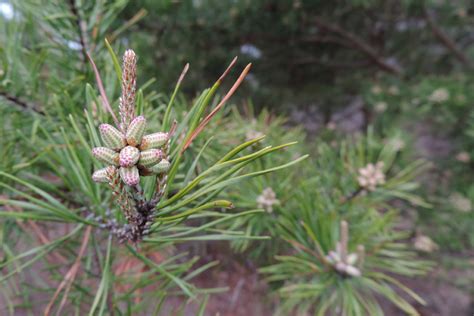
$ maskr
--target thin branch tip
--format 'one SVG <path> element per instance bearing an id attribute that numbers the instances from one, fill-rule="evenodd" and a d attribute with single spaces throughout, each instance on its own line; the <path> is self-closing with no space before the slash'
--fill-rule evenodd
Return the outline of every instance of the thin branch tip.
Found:
<path id="1" fill-rule="evenodd" d="M 186 63 L 186 64 L 183 69 L 178 80 L 177 85 L 180 85 L 187 73 L 189 69 L 189 63 Z"/>
<path id="2" fill-rule="evenodd" d="M 235 92 L 243 81 L 246 76 L 250 70 L 252 64 L 250 62 L 243 70 L 238 78 L 230 89 L 215 108 L 203 119 L 199 125 L 194 131 L 189 139 L 185 144 L 180 152 L 183 152 L 190 146 L 192 142 L 201 132 L 209 122 L 226 103 Z M 233 62 L 235 65 L 236 58 L 234 58 Z M 228 68 L 224 74 L 226 74 L 230 68 Z M 232 62 L 229 67 L 233 66 Z"/>
<path id="3" fill-rule="evenodd" d="M 235 65 L 239 57 L 235 56 L 229 65 L 224 72 L 220 77 L 218 80 L 218 82 L 222 82 L 227 75 L 230 71 Z"/>

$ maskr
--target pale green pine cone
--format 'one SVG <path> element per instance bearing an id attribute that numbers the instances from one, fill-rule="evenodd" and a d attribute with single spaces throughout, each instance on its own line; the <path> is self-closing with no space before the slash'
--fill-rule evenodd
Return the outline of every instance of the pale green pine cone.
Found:
<path id="1" fill-rule="evenodd" d="M 137 146 L 141 143 L 143 135 L 145 131 L 146 125 L 146 120 L 143 116 L 139 116 L 132 120 L 127 130 L 126 138 L 127 142 L 130 146 Z"/>
<path id="2" fill-rule="evenodd" d="M 108 182 L 107 177 L 107 168 L 111 167 L 116 168 L 119 172 L 121 180 L 128 186 L 135 186 L 139 184 L 140 179 L 140 175 L 145 176 L 166 173 L 170 167 L 170 162 L 163 158 L 163 151 L 159 148 L 165 146 L 169 139 L 169 134 L 162 132 L 155 133 L 144 136 L 146 125 L 146 119 L 142 116 L 138 116 L 132 120 L 127 129 L 125 135 L 116 128 L 108 124 L 101 124 L 99 128 L 101 137 L 105 147 L 99 147 L 93 148 L 92 152 L 94 157 L 110 166 L 96 171 L 92 177 L 95 182 Z"/>
<path id="3" fill-rule="evenodd" d="M 160 132 L 156 133 L 143 136 L 140 146 L 140 149 L 143 150 L 154 148 L 158 148 L 166 144 L 169 138 L 169 134 L 167 133 Z"/>

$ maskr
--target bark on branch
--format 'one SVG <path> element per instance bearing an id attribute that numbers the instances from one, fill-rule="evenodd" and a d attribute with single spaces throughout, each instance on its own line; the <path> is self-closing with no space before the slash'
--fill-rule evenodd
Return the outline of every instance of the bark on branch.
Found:
<path id="1" fill-rule="evenodd" d="M 472 65 L 469 59 L 449 36 L 437 25 L 435 20 L 433 16 L 430 11 L 426 8 L 424 8 L 424 15 L 426 20 L 434 35 L 455 57 L 459 61 L 466 66 L 471 67 Z"/>
<path id="2" fill-rule="evenodd" d="M 87 31 L 86 22 L 81 18 L 80 13 L 76 5 L 75 0 L 69 0 L 69 5 L 71 12 L 75 18 L 75 21 L 79 38 L 79 42 L 81 46 L 82 55 L 83 59 L 83 63 L 85 64 L 87 60 L 87 54 L 89 51 L 89 43 L 87 37 Z"/>
<path id="3" fill-rule="evenodd" d="M 316 25 L 319 29 L 324 30 L 328 32 L 333 33 L 339 36 L 351 44 L 351 46 L 366 55 L 369 59 L 373 63 L 377 66 L 382 70 L 396 75 L 400 75 L 402 73 L 401 69 L 387 62 L 383 57 L 379 55 L 377 51 L 363 40 L 363 39 L 352 33 L 342 28 L 338 25 L 330 23 L 326 21 L 319 17 L 315 17 L 314 21 Z"/>
<path id="4" fill-rule="evenodd" d="M 19 107 L 23 110 L 30 110 L 42 115 L 46 114 L 41 110 L 39 109 L 35 106 L 24 101 L 23 101 L 17 97 L 8 93 L 4 91 L 0 91 L 0 97 L 5 99 L 11 103 L 14 104 Z"/>

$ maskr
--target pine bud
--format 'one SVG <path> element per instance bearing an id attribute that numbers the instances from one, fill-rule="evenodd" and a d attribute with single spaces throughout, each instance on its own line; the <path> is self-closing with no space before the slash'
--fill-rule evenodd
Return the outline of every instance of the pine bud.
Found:
<path id="1" fill-rule="evenodd" d="M 136 146 L 140 144 L 146 127 L 146 120 L 143 116 L 139 116 L 132 120 L 127 130 L 126 137 L 128 144 L 132 146 Z"/>
<path id="2" fill-rule="evenodd" d="M 94 157 L 103 162 L 107 164 L 114 165 L 119 165 L 119 154 L 113 150 L 109 148 L 105 147 L 97 147 L 92 149 L 92 153 Z"/>
<path id="3" fill-rule="evenodd" d="M 121 167 L 130 167 L 135 165 L 138 161 L 140 157 L 140 153 L 138 149 L 135 147 L 129 146 L 124 147 L 120 152 L 119 158 L 119 162 Z"/>
<path id="4" fill-rule="evenodd" d="M 347 264 L 351 265 L 355 265 L 358 259 L 358 258 L 357 254 L 353 253 L 349 253 L 351 254 L 348 254 L 347 259 Z"/>
<path id="5" fill-rule="evenodd" d="M 105 168 L 103 168 L 98 170 L 93 173 L 92 178 L 94 182 L 108 182 L 110 173 L 115 171 L 117 169 L 113 166 L 109 166 Z"/>
<path id="6" fill-rule="evenodd" d="M 157 164 L 156 164 L 150 168 L 151 171 L 156 174 L 164 173 L 168 171 L 170 167 L 170 163 L 168 160 L 164 159 L 163 159 Z"/>
<path id="7" fill-rule="evenodd" d="M 125 147 L 126 143 L 125 139 L 122 133 L 116 129 L 116 128 L 111 125 L 107 124 L 101 124 L 99 127 L 100 134 L 105 146 L 115 150 L 119 150 L 124 147 Z"/>
<path id="8" fill-rule="evenodd" d="M 136 186 L 139 182 L 139 174 L 138 170 L 135 166 L 131 166 L 133 167 L 127 168 L 124 167 L 120 168 L 120 176 L 124 183 L 130 186 Z"/>
<path id="9" fill-rule="evenodd" d="M 140 147 L 140 150 L 144 150 L 152 148 L 157 148 L 162 146 L 167 142 L 169 138 L 169 134 L 168 133 L 158 132 L 159 133 L 148 134 L 150 135 L 145 135 L 142 139 Z"/>
<path id="10" fill-rule="evenodd" d="M 344 272 L 348 275 L 353 277 L 357 277 L 361 276 L 361 273 L 359 269 L 353 266 L 349 265 L 345 265 L 344 270 Z"/>
<path id="11" fill-rule="evenodd" d="M 158 149 L 151 149 L 143 151 L 142 151 L 140 155 L 139 165 L 140 165 L 144 167 L 150 167 L 154 165 L 159 162 L 162 157 L 162 151 Z"/>
<path id="12" fill-rule="evenodd" d="M 122 95 L 120 98 L 119 108 L 119 112 L 121 120 L 121 127 L 124 132 L 129 125 L 131 120 L 135 117 L 135 110 L 136 78 L 136 65 L 137 59 L 135 53 L 130 49 L 125 52 L 123 59 L 122 80 Z"/>

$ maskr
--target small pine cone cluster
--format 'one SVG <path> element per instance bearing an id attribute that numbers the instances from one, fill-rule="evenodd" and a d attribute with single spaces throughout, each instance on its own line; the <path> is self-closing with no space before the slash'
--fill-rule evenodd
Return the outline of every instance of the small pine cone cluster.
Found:
<path id="1" fill-rule="evenodd" d="M 340 226 L 340 240 L 336 244 L 335 250 L 329 251 L 328 255 L 325 258 L 327 261 L 333 268 L 338 273 L 347 277 L 358 277 L 362 275 L 361 269 L 363 264 L 364 259 L 365 249 L 363 245 L 358 245 L 357 249 L 357 253 L 348 253 L 348 241 L 349 237 L 348 224 L 346 221 L 341 221 Z"/>
<path id="2" fill-rule="evenodd" d="M 369 191 L 375 191 L 376 187 L 385 183 L 384 164 L 383 162 L 378 162 L 375 164 L 369 163 L 366 167 L 358 169 L 358 175 L 357 180 L 361 188 L 365 189 Z"/>
<path id="3" fill-rule="evenodd" d="M 146 119 L 142 116 L 138 116 L 132 120 L 124 133 L 111 125 L 107 124 L 101 124 L 99 128 L 100 133 L 104 146 L 93 148 L 92 153 L 98 160 L 108 165 L 107 167 L 94 172 L 92 177 L 95 182 L 108 182 L 108 175 L 111 167 L 118 171 L 122 181 L 129 186 L 135 186 L 139 184 L 140 176 L 146 176 L 165 173 L 169 170 L 170 163 L 164 156 L 162 148 L 167 144 L 169 137 L 169 133 L 160 132 L 144 135 L 146 127 Z"/>
<path id="4" fill-rule="evenodd" d="M 150 229 L 153 223 L 155 207 L 164 192 L 166 187 L 167 175 L 170 165 L 168 154 L 170 136 L 173 132 L 161 132 L 145 135 L 147 122 L 143 116 L 136 116 L 135 111 L 136 83 L 136 67 L 137 57 L 132 50 L 128 50 L 124 53 L 122 72 L 122 93 L 120 99 L 118 111 L 120 121 L 115 115 L 112 109 L 108 109 L 115 121 L 115 126 L 104 124 L 99 125 L 99 132 L 104 147 L 93 148 L 92 153 L 98 160 L 106 164 L 105 168 L 95 171 L 92 176 L 93 181 L 108 183 L 127 223 L 121 225 L 117 218 L 104 218 L 95 217 L 100 223 L 100 227 L 108 229 L 119 238 L 121 242 L 129 241 L 136 242 L 142 240 L 144 236 L 150 233 Z M 157 189 L 150 200 L 146 200 L 144 192 L 140 185 L 140 176 L 150 176 L 157 175 Z M 111 211 L 107 217 L 113 216 Z"/>
<path id="5" fill-rule="evenodd" d="M 258 207 L 264 209 L 266 212 L 271 213 L 273 212 L 273 205 L 277 205 L 281 202 L 276 198 L 276 195 L 272 188 L 268 187 L 263 190 L 262 194 L 258 196 L 256 200 L 257 202 Z"/>

